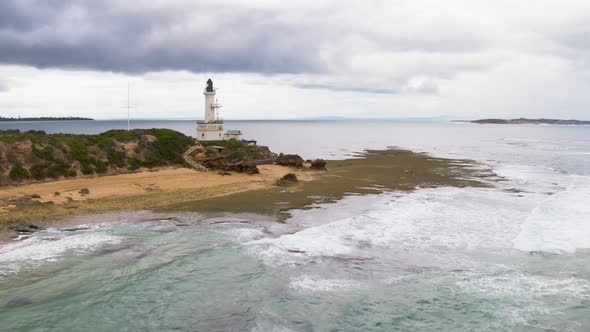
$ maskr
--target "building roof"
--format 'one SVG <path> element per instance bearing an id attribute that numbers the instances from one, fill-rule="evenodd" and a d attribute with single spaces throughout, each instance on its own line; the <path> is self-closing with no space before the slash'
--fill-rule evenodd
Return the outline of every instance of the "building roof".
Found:
<path id="1" fill-rule="evenodd" d="M 242 135 L 241 131 L 239 130 L 227 130 L 225 134 L 226 135 Z"/>

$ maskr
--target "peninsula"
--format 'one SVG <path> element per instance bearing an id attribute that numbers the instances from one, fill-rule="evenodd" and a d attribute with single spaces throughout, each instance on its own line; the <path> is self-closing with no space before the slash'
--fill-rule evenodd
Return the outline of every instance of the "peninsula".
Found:
<path id="1" fill-rule="evenodd" d="M 363 151 L 350 160 L 306 160 L 294 154 L 276 154 L 267 147 L 258 145 L 256 141 L 242 139 L 242 130 L 235 129 L 225 130 L 212 80 L 208 80 L 205 90 L 205 120 L 197 121 L 195 138 L 173 130 L 160 128 L 124 130 L 111 130 L 95 135 L 49 134 L 42 131 L 20 131 L 16 129 L 0 131 L 0 240 L 7 235 L 25 235 L 68 216 L 106 211 L 129 210 L 145 210 L 174 213 L 182 211 L 204 213 L 251 213 L 267 215 L 282 220 L 289 215 L 289 211 L 337 201 L 347 195 L 358 195 L 395 190 L 407 191 L 422 188 L 442 186 L 486 186 L 477 178 L 484 175 L 472 165 L 472 161 L 437 158 L 424 154 L 403 150 Z"/>
<path id="2" fill-rule="evenodd" d="M 483 119 L 468 121 L 464 121 L 462 120 L 453 122 L 467 122 L 481 124 L 541 124 L 564 125 L 590 125 L 590 121 L 586 121 L 571 119 L 547 119 L 543 118 L 535 119 L 521 118 L 516 119 Z"/>
<path id="3" fill-rule="evenodd" d="M 95 119 L 80 117 L 1 117 L 0 115 L 0 122 L 23 122 L 46 121 L 92 121 Z"/>

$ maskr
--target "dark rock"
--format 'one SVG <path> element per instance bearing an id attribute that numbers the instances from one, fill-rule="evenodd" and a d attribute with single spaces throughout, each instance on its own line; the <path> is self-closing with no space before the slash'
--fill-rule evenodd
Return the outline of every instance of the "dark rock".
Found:
<path id="1" fill-rule="evenodd" d="M 38 194 L 32 194 L 30 195 L 28 196 L 34 199 L 39 199 L 42 197 Z"/>
<path id="2" fill-rule="evenodd" d="M 277 180 L 277 185 L 286 185 L 299 182 L 297 176 L 293 173 L 288 173 L 281 178 Z"/>
<path id="3" fill-rule="evenodd" d="M 90 194 L 90 192 L 88 188 L 83 188 L 79 190 L 79 194 L 83 196 Z"/>
<path id="4" fill-rule="evenodd" d="M 56 191 L 55 193 L 54 191 L 54 196 L 60 196 L 61 194 L 61 193 Z"/>
<path id="5" fill-rule="evenodd" d="M 78 226 L 76 227 L 72 227 L 60 229 L 63 231 L 67 232 L 71 232 L 85 230 L 91 229 L 87 226 Z"/>
<path id="6" fill-rule="evenodd" d="M 253 146 L 253 151 L 256 157 L 256 159 L 267 160 L 275 160 L 277 157 L 276 153 L 274 153 L 267 147 L 269 146 L 255 146 L 254 148 Z"/>
<path id="7" fill-rule="evenodd" d="M 294 154 L 290 154 L 284 155 L 286 154 L 280 153 L 276 160 L 276 164 L 284 166 L 303 167 L 304 159 L 298 155 Z"/>
<path id="8" fill-rule="evenodd" d="M 41 227 L 33 224 L 20 224 L 12 226 L 9 228 L 14 231 L 20 235 L 25 234 L 30 234 L 38 231 L 43 229 L 45 229 Z"/>
<path id="9" fill-rule="evenodd" d="M 223 170 L 219 170 L 221 171 L 218 171 L 218 175 L 224 176 L 228 176 L 232 174 L 231 173 Z"/>
<path id="10" fill-rule="evenodd" d="M 232 164 L 227 167 L 228 172 L 229 171 L 233 171 L 241 173 L 252 174 L 259 174 L 259 170 L 254 162 L 241 162 L 233 164 Z"/>
<path id="11" fill-rule="evenodd" d="M 224 170 L 227 166 L 227 160 L 224 159 L 226 158 L 211 158 L 213 159 L 203 160 L 199 160 L 198 162 L 205 167 L 211 170 Z"/>
<path id="12" fill-rule="evenodd" d="M 6 306 L 11 307 L 18 306 L 22 306 L 29 305 L 33 304 L 33 301 L 31 299 L 24 297 L 14 297 L 6 303 Z"/>
<path id="13" fill-rule="evenodd" d="M 298 180 L 297 176 L 293 173 L 287 173 L 287 174 L 283 176 L 283 179 L 287 181 L 294 182 L 298 182 Z"/>
<path id="14" fill-rule="evenodd" d="M 326 170 L 326 161 L 322 159 L 316 159 L 311 162 L 311 167 L 309 168 L 316 170 Z"/>

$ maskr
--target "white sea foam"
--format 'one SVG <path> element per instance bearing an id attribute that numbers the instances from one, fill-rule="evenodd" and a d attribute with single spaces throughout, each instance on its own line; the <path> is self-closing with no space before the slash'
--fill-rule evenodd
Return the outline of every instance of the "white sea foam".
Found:
<path id="1" fill-rule="evenodd" d="M 37 235 L 25 240 L 12 244 L 4 246 L 0 248 L 0 275 L 6 275 L 15 273 L 21 270 L 22 267 L 40 264 L 44 262 L 55 261 L 66 253 L 78 254 L 91 252 L 106 244 L 114 244 L 119 242 L 120 238 L 115 236 L 99 233 L 84 233 L 69 236 L 57 235 Z"/>
<path id="2" fill-rule="evenodd" d="M 239 243 L 246 242 L 262 238 L 264 234 L 261 230 L 254 228 L 236 228 L 225 231 L 226 235 L 227 234 L 234 240 Z"/>
<path id="3" fill-rule="evenodd" d="M 590 248 L 590 177 L 572 175 L 570 185 L 565 190 L 548 197 L 537 205 L 526 219 L 519 234 L 514 242 L 514 247 L 519 250 L 528 251 L 540 251 L 556 253 L 572 253 L 579 249 Z"/>
<path id="4" fill-rule="evenodd" d="M 300 290 L 306 291 L 317 292 L 321 291 L 326 292 L 340 290 L 351 289 L 355 289 L 362 288 L 363 284 L 359 282 L 351 280 L 339 279 L 325 279 L 306 275 L 301 277 L 297 278 L 289 283 L 289 287 Z"/>
<path id="5" fill-rule="evenodd" d="M 251 250 L 264 261 L 271 264 L 287 264 L 297 262 L 302 258 L 341 256 L 365 257 L 371 255 L 370 248 L 413 250 L 420 249 L 428 252 L 451 250 L 510 249 L 514 238 L 520 230 L 518 220 L 524 220 L 531 206 L 530 199 L 492 189 L 464 188 L 437 188 L 420 190 L 400 197 L 394 194 L 380 194 L 381 200 L 369 206 L 359 215 L 275 238 L 268 238 L 247 243 Z"/>
<path id="6" fill-rule="evenodd" d="M 586 280 L 572 277 L 560 278 L 550 276 L 532 275 L 515 271 L 510 271 L 503 273 L 496 273 L 489 275 L 475 274 L 456 283 L 458 287 L 464 291 L 472 293 L 479 293 L 491 297 L 508 297 L 522 301 L 526 301 L 546 297 L 557 296 L 565 298 L 584 298 L 590 296 L 590 283 Z"/>

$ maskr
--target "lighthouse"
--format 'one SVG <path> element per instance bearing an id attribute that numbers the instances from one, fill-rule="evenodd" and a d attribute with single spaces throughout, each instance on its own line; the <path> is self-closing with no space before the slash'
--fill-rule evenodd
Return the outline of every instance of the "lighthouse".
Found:
<path id="1" fill-rule="evenodd" d="M 212 123 L 218 120 L 216 116 L 216 110 L 222 106 L 217 103 L 215 99 L 216 92 L 213 87 L 213 83 L 211 79 L 208 79 L 206 88 L 204 92 L 205 98 L 205 123 Z"/>
<path id="2" fill-rule="evenodd" d="M 212 80 L 208 79 L 206 87 L 204 91 L 205 99 L 205 112 L 203 121 L 197 121 L 197 140 L 208 141 L 223 140 L 223 121 L 217 117 L 217 111 L 221 106 L 215 99 L 216 92 L 213 86 Z"/>
<path id="3" fill-rule="evenodd" d="M 217 101 L 215 97 L 217 92 L 213 86 L 213 81 L 209 78 L 204 92 L 205 99 L 204 120 L 197 121 L 196 138 L 200 141 L 218 141 L 233 138 L 240 138 L 241 132 L 233 130 L 224 134 L 223 129 L 223 120 L 218 115 L 218 109 L 222 107 Z"/>

